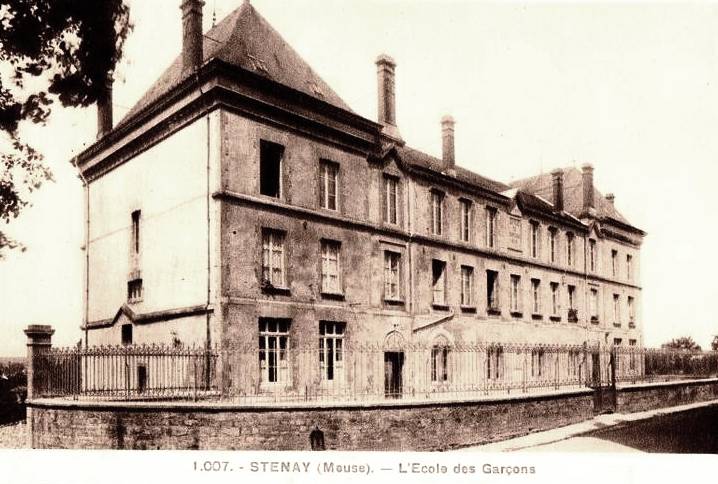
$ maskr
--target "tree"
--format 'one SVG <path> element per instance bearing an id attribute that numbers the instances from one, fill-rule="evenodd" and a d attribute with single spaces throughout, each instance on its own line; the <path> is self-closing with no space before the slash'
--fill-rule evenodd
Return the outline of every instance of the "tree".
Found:
<path id="1" fill-rule="evenodd" d="M 681 337 L 673 339 L 669 342 L 662 345 L 662 348 L 671 349 L 687 350 L 700 351 L 701 348 L 689 335 L 688 337 Z"/>
<path id="2" fill-rule="evenodd" d="M 713 351 L 718 351 L 718 335 L 715 335 L 711 343 L 711 347 Z"/>
<path id="3" fill-rule="evenodd" d="M 52 175 L 41 154 L 21 138 L 21 126 L 26 122 L 45 124 L 51 113 L 51 106 L 58 101 L 64 107 L 86 107 L 96 102 L 106 91 L 107 84 L 112 78 L 117 62 L 121 58 L 124 42 L 130 30 L 129 9 L 124 0 L 3 0 L 0 4 L 0 154 L 0 219 L 7 224 L 28 204 L 28 196 L 45 182 L 52 180 Z M 6 249 L 23 248 L 22 244 L 12 239 L 0 230 L 0 260 Z"/>

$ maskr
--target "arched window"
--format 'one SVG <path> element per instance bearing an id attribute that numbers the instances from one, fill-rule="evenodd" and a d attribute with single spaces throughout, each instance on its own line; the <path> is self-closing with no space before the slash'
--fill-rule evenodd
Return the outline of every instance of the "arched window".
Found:
<path id="1" fill-rule="evenodd" d="M 431 381 L 439 383 L 449 381 L 449 360 L 450 348 L 447 339 L 443 336 L 438 336 L 434 341 L 431 352 Z"/>

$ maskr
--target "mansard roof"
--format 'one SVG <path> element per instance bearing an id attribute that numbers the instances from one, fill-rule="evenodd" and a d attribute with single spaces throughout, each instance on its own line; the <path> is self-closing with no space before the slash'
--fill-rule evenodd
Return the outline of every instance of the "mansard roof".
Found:
<path id="1" fill-rule="evenodd" d="M 204 64 L 215 59 L 251 72 L 344 110 L 352 112 L 348 105 L 322 80 L 300 56 L 258 12 L 249 2 L 245 2 L 207 32 L 203 39 Z M 181 55 L 179 55 L 120 122 L 120 126 L 157 100 L 192 74 L 183 72 Z"/>
<path id="2" fill-rule="evenodd" d="M 579 169 L 572 167 L 562 169 L 564 175 L 563 179 L 564 195 L 564 210 L 575 217 L 581 217 L 584 211 L 583 206 L 583 189 L 582 174 Z M 511 182 L 510 185 L 523 191 L 540 197 L 546 200 L 552 200 L 553 194 L 552 175 L 548 173 L 543 174 Z M 601 220 L 605 220 L 638 232 L 644 233 L 639 229 L 631 225 L 629 221 L 594 187 L 594 201 L 597 217 Z"/>

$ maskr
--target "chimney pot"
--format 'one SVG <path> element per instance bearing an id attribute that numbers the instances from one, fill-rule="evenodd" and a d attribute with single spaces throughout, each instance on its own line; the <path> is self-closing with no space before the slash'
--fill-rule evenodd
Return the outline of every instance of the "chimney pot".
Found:
<path id="1" fill-rule="evenodd" d="M 385 54 L 381 54 L 376 60 L 378 81 L 378 117 L 379 123 L 386 125 L 396 126 L 395 89 L 395 71 L 396 63 L 393 58 Z"/>
<path id="2" fill-rule="evenodd" d="M 556 211 L 564 211 L 564 197 L 563 178 L 564 174 L 562 169 L 556 169 L 551 172 L 552 177 L 553 197 L 553 201 L 554 207 Z"/>
<path id="3" fill-rule="evenodd" d="M 455 164 L 455 119 L 451 116 L 447 115 L 442 117 L 441 121 L 442 131 L 442 157 L 445 169 L 449 170 L 454 168 Z"/>
<path id="4" fill-rule="evenodd" d="M 582 168 L 583 196 L 583 206 L 584 212 L 588 213 L 595 207 L 594 202 L 594 196 L 593 175 L 594 167 L 590 164 L 584 164 Z"/>
<path id="5" fill-rule="evenodd" d="M 202 10 L 205 3 L 203 0 L 183 0 L 181 5 L 183 34 L 182 60 L 183 72 L 185 74 L 193 72 L 200 67 L 203 61 L 203 33 L 202 28 L 203 14 Z"/>

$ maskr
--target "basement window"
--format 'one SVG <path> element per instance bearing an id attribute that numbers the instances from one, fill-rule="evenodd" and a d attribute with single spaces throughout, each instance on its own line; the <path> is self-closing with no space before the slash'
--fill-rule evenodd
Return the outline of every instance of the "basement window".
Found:
<path id="1" fill-rule="evenodd" d="M 281 185 L 282 160 L 284 151 L 284 147 L 278 144 L 262 140 L 260 142 L 260 194 L 276 198 L 281 198 Z"/>

